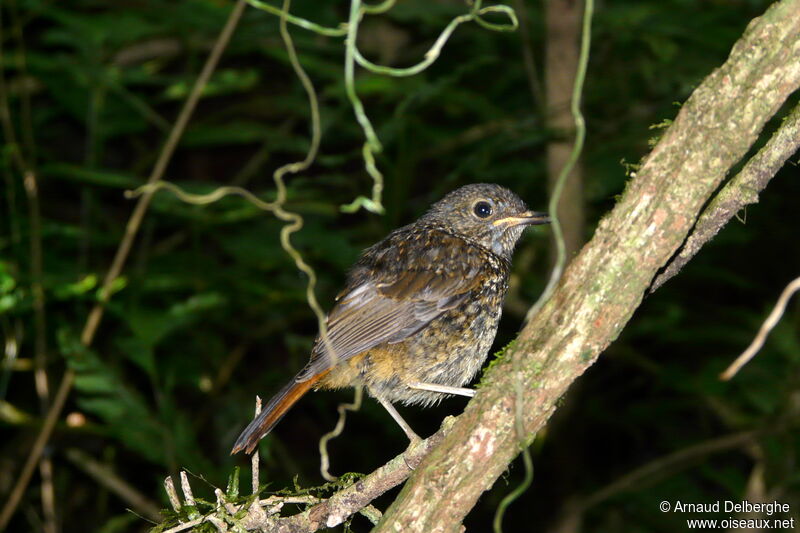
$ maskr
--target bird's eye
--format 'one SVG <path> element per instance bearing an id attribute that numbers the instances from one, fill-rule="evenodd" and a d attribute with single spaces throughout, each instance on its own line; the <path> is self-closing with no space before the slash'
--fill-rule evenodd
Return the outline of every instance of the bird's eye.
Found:
<path id="1" fill-rule="evenodd" d="M 489 217 L 492 213 L 492 207 L 490 203 L 486 201 L 478 201 L 474 206 L 473 210 L 475 215 L 480 218 L 485 218 Z"/>

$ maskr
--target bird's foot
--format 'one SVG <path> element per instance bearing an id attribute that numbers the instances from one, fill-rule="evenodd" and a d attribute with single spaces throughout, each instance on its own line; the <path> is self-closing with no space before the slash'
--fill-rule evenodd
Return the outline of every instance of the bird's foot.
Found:
<path id="1" fill-rule="evenodd" d="M 407 456 L 407 454 L 413 450 L 418 444 L 422 442 L 422 439 L 412 431 L 411 434 L 406 433 L 409 439 L 409 443 L 406 449 L 402 455 L 404 461 L 406 465 L 411 471 L 415 471 L 415 466 L 409 463 Z"/>

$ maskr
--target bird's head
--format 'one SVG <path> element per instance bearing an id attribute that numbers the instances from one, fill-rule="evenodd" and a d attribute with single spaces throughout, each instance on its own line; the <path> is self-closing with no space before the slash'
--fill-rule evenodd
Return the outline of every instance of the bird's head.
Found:
<path id="1" fill-rule="evenodd" d="M 523 201 L 514 192 L 495 184 L 471 184 L 452 191 L 439 201 L 433 204 L 422 220 L 440 225 L 447 230 L 477 242 L 504 258 L 510 260 L 517 242 L 526 227 L 530 225 L 547 224 L 550 220 L 547 214 L 530 211 Z"/>

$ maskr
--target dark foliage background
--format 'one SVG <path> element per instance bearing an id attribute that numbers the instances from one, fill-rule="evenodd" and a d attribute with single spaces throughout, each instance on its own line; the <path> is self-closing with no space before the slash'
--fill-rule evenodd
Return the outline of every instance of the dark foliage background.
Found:
<path id="1" fill-rule="evenodd" d="M 248 471 L 245 459 L 227 455 L 235 437 L 251 415 L 254 394 L 271 395 L 305 363 L 317 326 L 304 298 L 305 281 L 278 244 L 279 221 L 232 197 L 206 207 L 189 206 L 165 192 L 156 196 L 92 350 L 76 356 L 76 341 L 133 206 L 122 193 L 143 183 L 174 119 L 232 5 L 225 0 L 131 1 L 126 2 L 11 0 L 2 3 L 3 68 L 11 117 L 29 159 L 35 162 L 40 188 L 50 387 L 70 364 L 79 372 L 76 387 L 46 453 L 54 459 L 58 522 L 63 531 L 140 531 L 148 526 L 66 456 L 72 448 L 88 453 L 164 508 L 163 477 L 184 468 L 221 487 L 236 464 Z M 759 204 L 742 213 L 675 279 L 646 300 L 623 335 L 569 393 L 549 427 L 534 443 L 535 483 L 508 511 L 505 528 L 544 531 L 554 527 L 575 503 L 651 460 L 743 430 L 764 432 L 751 443 L 667 467 L 587 509 L 584 531 L 675 531 L 685 527 L 685 515 L 660 513 L 658 502 L 736 500 L 756 495 L 789 503 L 798 517 L 800 440 L 791 425 L 800 405 L 800 307 L 793 303 L 758 358 L 729 384 L 715 377 L 748 343 L 782 287 L 799 272 L 798 169 L 790 164 L 770 185 Z M 430 203 L 464 182 L 493 181 L 512 188 L 537 209 L 547 206 L 545 148 L 554 135 L 544 127 L 544 102 L 533 99 L 523 66 L 520 33 L 494 33 L 470 24 L 459 27 L 434 67 L 412 78 L 394 79 L 360 72 L 356 84 L 386 149 L 378 161 L 386 175 L 385 216 L 343 214 L 337 208 L 371 187 L 359 154 L 363 138 L 342 89 L 342 41 L 291 28 L 300 56 L 322 99 L 323 144 L 318 162 L 307 174 L 289 179 L 289 207 L 306 217 L 295 242 L 320 276 L 318 295 L 327 309 L 359 251 L 420 214 Z M 587 238 L 659 131 L 703 77 L 721 62 L 750 19 L 764 11 L 766 1 L 620 0 L 599 5 L 585 95 L 588 135 L 584 156 Z M 197 193 L 230 183 L 245 186 L 268 200 L 273 197 L 272 170 L 302 156 L 309 143 L 308 101 L 288 63 L 274 16 L 248 7 L 164 177 Z M 12 165 L 7 137 L 3 148 L 0 217 L 0 326 L 6 347 L 0 380 L 0 494 L 8 494 L 42 420 L 31 369 L 34 339 L 29 247 L 31 222 L 21 176 Z M 317 439 L 335 425 L 337 403 L 351 398 L 351 392 L 309 394 L 262 444 L 262 478 L 272 487 L 319 485 Z M 408 0 L 363 25 L 360 44 L 367 56 L 399 67 L 417 61 L 446 23 L 466 8 L 456 0 Z M 405 447 L 405 437 L 378 405 L 369 400 L 331 447 L 334 473 L 372 471 Z M 516 254 L 514 282 L 496 348 L 511 340 L 548 273 L 548 231 L 531 231 Z M 523 476 L 516 463 L 469 516 L 467 530 L 488 531 L 498 502 Z M 432 433 L 444 415 L 459 413 L 465 401 L 454 398 L 431 410 L 401 409 L 421 435 Z M 35 477 L 9 530 L 41 530 L 40 479 Z M 297 2 L 293 12 L 329 26 L 346 19 L 346 3 Z M 545 37 L 541 3 L 527 1 L 530 37 L 540 65 Z M 212 500 L 211 487 L 195 479 L 195 492 Z M 367 521 L 357 517 L 351 527 L 366 531 Z"/>

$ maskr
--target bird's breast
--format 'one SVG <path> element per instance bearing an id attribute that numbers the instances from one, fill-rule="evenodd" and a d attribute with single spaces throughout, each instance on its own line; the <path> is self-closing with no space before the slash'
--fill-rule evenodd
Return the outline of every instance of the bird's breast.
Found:
<path id="1" fill-rule="evenodd" d="M 390 401 L 426 405 L 437 403 L 444 397 L 440 394 L 408 388 L 410 384 L 416 382 L 428 383 L 459 387 L 469 383 L 475 376 L 485 361 L 495 337 L 502 311 L 502 303 L 507 287 L 507 275 L 491 276 L 460 305 L 444 313 L 407 340 L 396 344 L 383 344 L 370 350 L 349 365 L 348 375 Z"/>

